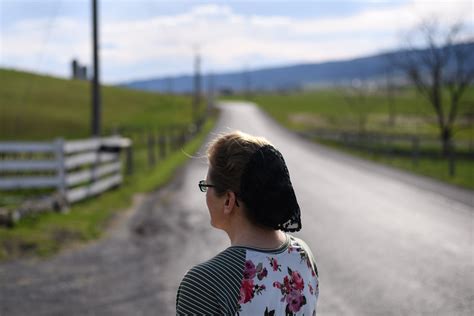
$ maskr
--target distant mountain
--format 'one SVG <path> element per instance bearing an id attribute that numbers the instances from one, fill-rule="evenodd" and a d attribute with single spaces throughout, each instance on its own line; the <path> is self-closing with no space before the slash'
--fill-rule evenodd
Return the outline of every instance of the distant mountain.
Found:
<path id="1" fill-rule="evenodd" d="M 313 86 L 325 86 L 338 84 L 346 84 L 355 79 L 368 80 L 384 80 L 390 61 L 401 56 L 402 51 L 397 51 L 372 56 L 340 61 L 295 65 L 254 70 L 243 72 L 234 72 L 214 74 L 211 79 L 215 89 L 231 91 L 258 90 L 264 91 L 273 90 L 283 90 Z M 121 85 L 131 88 L 142 90 L 179 93 L 190 93 L 193 88 L 193 75 L 185 75 L 184 76 L 168 77 L 128 82 Z M 470 51 L 470 65 L 474 65 L 474 43 L 460 44 L 464 46 Z M 209 86 L 210 75 L 202 75 L 202 86 L 204 90 Z M 401 73 L 397 74 L 400 78 Z"/>

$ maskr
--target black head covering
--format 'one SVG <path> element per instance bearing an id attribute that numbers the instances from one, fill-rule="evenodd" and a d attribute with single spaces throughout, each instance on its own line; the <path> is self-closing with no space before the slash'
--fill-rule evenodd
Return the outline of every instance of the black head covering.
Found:
<path id="1" fill-rule="evenodd" d="M 265 226 L 289 232 L 299 231 L 301 227 L 300 211 L 285 162 L 281 154 L 277 149 L 270 145 L 264 145 L 253 154 L 245 167 L 241 178 L 240 193 L 240 197 L 247 207 L 249 215 L 258 223 Z"/>

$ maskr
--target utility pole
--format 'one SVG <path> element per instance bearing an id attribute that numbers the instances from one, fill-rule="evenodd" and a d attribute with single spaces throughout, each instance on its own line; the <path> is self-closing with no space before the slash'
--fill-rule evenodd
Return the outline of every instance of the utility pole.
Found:
<path id="1" fill-rule="evenodd" d="M 198 49 L 196 49 L 196 52 L 194 66 L 194 92 L 192 106 L 192 113 L 193 119 L 195 122 L 198 118 L 199 107 L 200 103 L 201 93 L 201 84 L 200 67 L 200 63 L 201 61 Z"/>
<path id="2" fill-rule="evenodd" d="M 207 104 L 206 115 L 209 115 L 214 105 L 215 92 L 214 81 L 214 75 L 213 73 L 209 73 L 207 77 L 208 77 L 208 95 Z"/>
<path id="3" fill-rule="evenodd" d="M 243 92 L 246 99 L 249 100 L 251 97 L 251 82 L 250 73 L 247 66 L 245 66 L 243 70 L 242 77 L 243 80 L 242 87 Z"/>
<path id="4" fill-rule="evenodd" d="M 92 11 L 93 33 L 93 67 L 92 90 L 92 136 L 101 136 L 101 102 L 100 97 L 99 74 L 99 68 L 98 45 L 98 31 L 97 4 L 97 0 L 92 0 Z"/>

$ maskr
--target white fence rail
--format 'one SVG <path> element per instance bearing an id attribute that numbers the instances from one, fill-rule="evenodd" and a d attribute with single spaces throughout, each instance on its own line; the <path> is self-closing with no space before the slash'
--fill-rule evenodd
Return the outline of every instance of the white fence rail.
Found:
<path id="1" fill-rule="evenodd" d="M 120 153 L 122 149 L 131 147 L 131 140 L 117 136 L 102 138 L 95 138 L 83 140 L 67 141 L 58 139 L 53 142 L 0 142 L 0 191 L 28 189 L 42 189 L 53 188 L 56 192 L 55 197 L 59 196 L 68 204 L 99 194 L 113 187 L 120 185 L 122 178 Z"/>

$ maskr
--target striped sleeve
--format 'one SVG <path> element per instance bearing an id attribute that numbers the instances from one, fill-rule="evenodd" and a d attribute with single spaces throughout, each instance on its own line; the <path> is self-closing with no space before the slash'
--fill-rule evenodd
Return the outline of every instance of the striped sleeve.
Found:
<path id="1" fill-rule="evenodd" d="M 177 293 L 176 305 L 177 315 L 226 315 L 235 314 L 238 306 L 238 301 L 240 290 L 240 283 L 242 278 L 245 259 L 245 251 L 238 249 L 226 249 L 214 258 L 191 269 L 182 280 Z"/>

